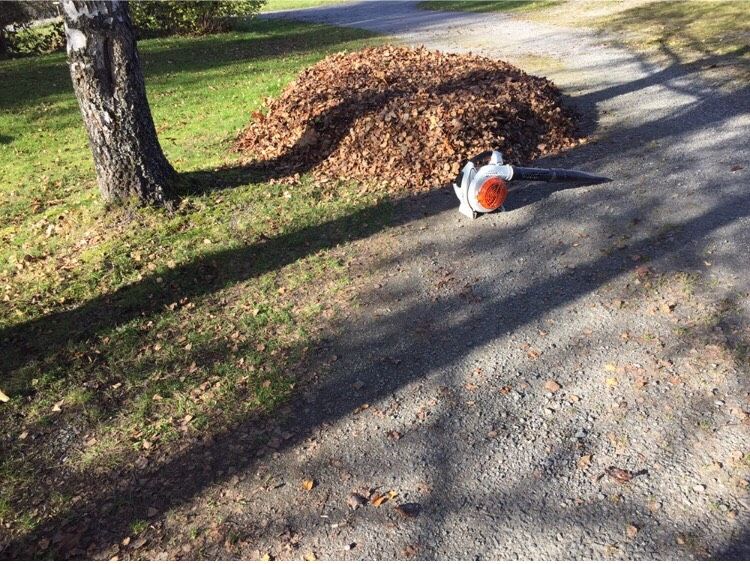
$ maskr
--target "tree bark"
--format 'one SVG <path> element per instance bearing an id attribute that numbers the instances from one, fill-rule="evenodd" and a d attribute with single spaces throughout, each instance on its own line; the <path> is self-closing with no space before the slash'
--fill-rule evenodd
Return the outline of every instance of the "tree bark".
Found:
<path id="1" fill-rule="evenodd" d="M 174 170 L 164 155 L 159 143 L 147 99 L 133 28 L 126 1 L 99 0 L 91 1 L 63 0 L 68 59 L 73 85 L 87 131 L 101 193 L 106 202 L 121 202 L 135 198 L 140 202 L 162 205 L 168 202 L 172 195 L 171 187 L 176 176 Z"/>

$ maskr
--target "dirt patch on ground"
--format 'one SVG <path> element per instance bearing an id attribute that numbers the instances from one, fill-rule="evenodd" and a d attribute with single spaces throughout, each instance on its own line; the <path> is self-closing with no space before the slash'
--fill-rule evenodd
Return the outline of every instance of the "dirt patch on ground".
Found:
<path id="1" fill-rule="evenodd" d="M 511 162 L 521 163 L 577 145 L 574 114 L 562 106 L 560 91 L 549 80 L 529 75 L 507 63 L 477 56 L 449 54 L 420 48 L 380 46 L 353 52 L 332 55 L 304 72 L 277 99 L 269 101 L 266 113 L 255 112 L 251 123 L 238 139 L 235 148 L 248 154 L 258 165 L 288 178 L 311 170 L 317 178 L 383 182 L 394 188 L 427 189 L 450 182 L 458 172 L 461 161 L 490 148 L 499 148 Z"/>

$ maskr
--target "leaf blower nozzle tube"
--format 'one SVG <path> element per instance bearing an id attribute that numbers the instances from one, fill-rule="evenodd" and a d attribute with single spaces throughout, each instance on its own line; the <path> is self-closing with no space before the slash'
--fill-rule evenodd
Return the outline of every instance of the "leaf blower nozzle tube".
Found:
<path id="1" fill-rule="evenodd" d="M 582 181 L 596 183 L 609 182 L 609 178 L 603 177 L 580 171 L 554 168 L 548 169 L 512 166 L 513 172 L 512 180 L 542 181 L 549 182 Z"/>

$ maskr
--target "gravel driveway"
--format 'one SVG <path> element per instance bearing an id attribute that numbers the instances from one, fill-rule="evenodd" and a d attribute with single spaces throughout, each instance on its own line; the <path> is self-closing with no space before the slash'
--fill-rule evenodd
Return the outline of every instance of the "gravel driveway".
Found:
<path id="1" fill-rule="evenodd" d="M 262 462 L 206 489 L 186 505 L 191 516 L 209 506 L 237 531 L 246 557 L 358 559 L 451 558 L 508 559 L 709 558 L 749 556 L 748 324 L 750 201 L 748 194 L 750 108 L 748 90 L 696 71 L 706 65 L 653 64 L 588 32 L 525 22 L 507 16 L 418 11 L 413 3 L 369 2 L 268 15 L 360 27 L 392 35 L 397 41 L 454 51 L 471 51 L 521 64 L 554 80 L 587 118 L 592 142 L 545 163 L 588 170 L 616 180 L 594 187 L 540 186 L 513 194 L 508 211 L 470 221 L 458 214 L 452 193 L 442 190 L 397 204 L 395 226 L 359 244 L 352 263 L 354 307 L 330 335 L 322 335 L 313 377 L 260 452 Z M 166 538 L 186 537 L 184 519 L 173 513 L 162 525 Z M 220 545 L 193 557 L 232 556 L 231 549 Z M 358 507 L 352 492 L 383 502 Z M 240 429 L 230 440 L 239 452 L 246 438 Z"/>

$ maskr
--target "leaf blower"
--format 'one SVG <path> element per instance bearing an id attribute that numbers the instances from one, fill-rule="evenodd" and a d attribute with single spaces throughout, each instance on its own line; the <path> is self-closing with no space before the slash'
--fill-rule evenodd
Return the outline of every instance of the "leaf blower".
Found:
<path id="1" fill-rule="evenodd" d="M 510 191 L 508 184 L 512 181 L 523 180 L 530 181 L 563 182 L 571 181 L 592 184 L 611 181 L 610 179 L 575 170 L 519 167 L 503 163 L 501 152 L 493 150 L 484 152 L 469 160 L 462 168 L 453 186 L 460 203 L 459 212 L 473 219 L 480 213 L 488 213 L 502 208 Z M 476 165 L 489 157 L 489 162 L 482 166 Z"/>

